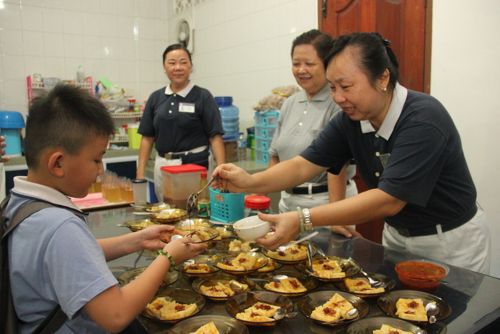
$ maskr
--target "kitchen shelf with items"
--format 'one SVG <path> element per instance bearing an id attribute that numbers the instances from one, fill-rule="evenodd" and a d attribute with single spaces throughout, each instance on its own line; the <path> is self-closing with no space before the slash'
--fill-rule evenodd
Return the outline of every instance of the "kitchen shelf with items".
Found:
<path id="1" fill-rule="evenodd" d="M 30 102 L 35 98 L 43 94 L 48 92 L 55 87 L 58 83 L 63 83 L 75 86 L 87 91 L 92 95 L 94 94 L 93 82 L 93 78 L 90 76 L 85 77 L 80 79 L 80 81 L 70 80 L 64 80 L 57 77 L 44 77 L 40 74 L 36 73 L 26 77 L 26 80 L 28 100 Z"/>

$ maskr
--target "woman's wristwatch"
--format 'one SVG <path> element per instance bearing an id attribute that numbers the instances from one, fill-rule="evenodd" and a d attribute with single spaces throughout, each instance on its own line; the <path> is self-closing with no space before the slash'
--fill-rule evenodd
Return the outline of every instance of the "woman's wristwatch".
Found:
<path id="1" fill-rule="evenodd" d="M 299 213 L 300 228 L 300 232 L 310 231 L 313 227 L 311 219 L 311 214 L 309 209 L 307 208 L 303 208 L 297 207 L 298 215 Z"/>
<path id="2" fill-rule="evenodd" d="M 175 262 L 171 254 L 167 252 L 162 249 L 160 250 L 158 250 L 157 255 L 160 256 L 165 256 L 168 260 L 170 264 L 170 268 L 171 267 L 175 266 Z"/>

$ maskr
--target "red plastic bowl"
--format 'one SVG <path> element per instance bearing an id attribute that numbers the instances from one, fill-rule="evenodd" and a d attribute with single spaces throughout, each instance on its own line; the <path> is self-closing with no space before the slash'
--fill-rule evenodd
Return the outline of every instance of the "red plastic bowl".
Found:
<path id="1" fill-rule="evenodd" d="M 399 279 L 407 288 L 425 291 L 434 291 L 439 285 L 442 279 L 446 277 L 449 271 L 447 266 L 430 261 L 418 260 L 411 260 L 402 262 L 396 264 L 395 269 Z"/>

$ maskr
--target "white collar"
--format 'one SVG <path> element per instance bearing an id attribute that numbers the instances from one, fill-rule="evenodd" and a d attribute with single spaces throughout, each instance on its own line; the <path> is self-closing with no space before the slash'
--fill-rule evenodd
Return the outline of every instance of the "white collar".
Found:
<path id="1" fill-rule="evenodd" d="M 176 93 L 171 90 L 170 85 L 170 83 L 165 89 L 165 94 L 168 95 L 172 95 L 174 94 L 179 95 L 185 98 L 189 93 L 194 86 L 194 84 L 190 81 L 186 87 L 180 91 Z"/>
<path id="2" fill-rule="evenodd" d="M 408 92 L 406 88 L 402 86 L 398 83 L 396 83 L 391 103 L 388 111 L 377 133 L 378 136 L 383 138 L 388 141 L 390 137 L 401 114 Z M 376 131 L 372 125 L 368 120 L 362 120 L 360 121 L 362 133 L 368 133 Z"/>
<path id="3" fill-rule="evenodd" d="M 321 102 L 322 102 L 330 98 L 330 88 L 328 84 L 327 84 L 311 98 L 310 101 Z M 298 102 L 308 102 L 309 100 L 307 94 L 303 89 L 301 92 L 301 96 L 299 96 L 299 98 Z"/>
<path id="4" fill-rule="evenodd" d="M 58 206 L 68 207 L 68 208 L 82 212 L 70 199 L 69 197 L 51 187 L 28 181 L 26 176 L 16 176 L 14 179 L 14 188 L 11 190 L 17 194 L 35 198 L 48 202 Z"/>

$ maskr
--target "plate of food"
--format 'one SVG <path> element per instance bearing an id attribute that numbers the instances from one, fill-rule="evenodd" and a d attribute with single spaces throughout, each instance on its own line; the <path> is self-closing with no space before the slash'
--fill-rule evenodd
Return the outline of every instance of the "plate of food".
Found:
<path id="1" fill-rule="evenodd" d="M 198 218 L 188 218 L 190 219 L 186 219 L 182 220 L 175 224 L 176 229 L 179 230 L 188 230 L 190 231 L 198 229 L 210 228 L 214 228 L 214 226 L 210 223 L 208 219 Z"/>
<path id="2" fill-rule="evenodd" d="M 429 320 L 426 310 L 427 304 L 434 303 L 437 308 L 437 313 L 434 318 L 438 321 L 445 319 L 451 314 L 451 306 L 441 298 L 432 294 L 424 292 L 412 290 L 395 290 L 380 297 L 377 301 L 378 306 L 389 316 L 413 322 L 417 324 L 426 324 Z"/>
<path id="3" fill-rule="evenodd" d="M 263 254 L 272 259 L 284 264 L 295 264 L 307 260 L 307 244 L 291 244 L 293 245 L 284 246 L 275 250 L 270 250 L 264 249 Z"/>
<path id="4" fill-rule="evenodd" d="M 196 256 L 196 257 L 186 261 L 181 265 L 179 267 L 179 271 L 188 277 L 202 277 L 214 274 L 220 270 L 214 265 L 218 260 L 218 255 L 206 255 L 204 254 Z"/>
<path id="5" fill-rule="evenodd" d="M 182 321 L 177 324 L 168 331 L 169 334 L 248 334 L 249 332 L 248 328 L 240 322 L 228 316 L 216 315 L 203 315 L 190 318 Z"/>
<path id="6" fill-rule="evenodd" d="M 230 275 L 221 275 L 217 274 L 211 277 L 203 278 L 198 278 L 193 281 L 192 286 L 193 290 L 198 293 L 212 300 L 217 301 L 224 301 L 238 293 L 249 291 L 251 287 L 247 282 L 243 282 Z"/>
<path id="7" fill-rule="evenodd" d="M 304 316 L 319 324 L 334 327 L 344 325 L 363 318 L 369 313 L 369 306 L 367 302 L 361 298 L 345 292 L 337 291 L 316 291 L 308 294 L 298 302 L 298 307 Z"/>
<path id="8" fill-rule="evenodd" d="M 280 263 L 274 260 L 269 258 L 266 265 L 263 267 L 259 269 L 258 269 L 256 273 L 261 274 L 270 273 L 276 270 L 278 270 L 284 266 Z"/>
<path id="9" fill-rule="evenodd" d="M 139 267 L 135 268 L 129 269 L 117 275 L 117 279 L 120 285 L 123 286 L 127 284 L 133 280 L 148 267 Z M 178 280 L 179 274 L 176 270 L 170 270 L 166 274 L 162 283 L 159 287 L 165 287 L 172 284 Z"/>
<path id="10" fill-rule="evenodd" d="M 425 334 L 425 331 L 419 327 L 409 322 L 399 319 L 387 317 L 370 317 L 372 318 L 367 318 L 351 323 L 347 329 L 347 334 Z"/>
<path id="11" fill-rule="evenodd" d="M 183 236 L 189 237 L 192 239 L 191 243 L 203 243 L 211 241 L 218 237 L 218 233 L 215 229 L 211 228 L 200 228 L 202 227 L 191 230 L 186 229 L 182 230 L 176 230 L 177 234 Z"/>
<path id="12" fill-rule="evenodd" d="M 350 259 L 347 259 L 334 256 L 313 257 L 311 268 L 307 263 L 301 263 L 297 265 L 297 269 L 306 272 L 319 280 L 329 282 L 342 280 L 346 277 L 350 277 L 357 274 L 360 270 L 360 268 L 358 264 Z"/>
<path id="13" fill-rule="evenodd" d="M 222 256 L 220 260 L 216 264 L 217 267 L 227 273 L 235 275 L 247 275 L 254 272 L 263 267 L 267 264 L 268 260 L 265 256 L 260 253 L 256 252 L 242 252 L 237 255 L 230 255 Z"/>
<path id="14" fill-rule="evenodd" d="M 138 219 L 134 220 L 131 220 L 118 225 L 118 226 L 123 227 L 128 227 L 130 231 L 135 232 L 157 224 L 149 219 Z"/>
<path id="15" fill-rule="evenodd" d="M 287 297 L 276 293 L 264 291 L 258 291 L 254 292 L 240 293 L 230 298 L 226 303 L 226 309 L 229 315 L 237 319 L 250 326 L 273 326 L 279 321 L 286 317 L 293 316 L 294 312 L 294 306 L 291 300 Z"/>
<path id="16" fill-rule="evenodd" d="M 261 277 L 255 278 L 251 277 L 253 281 L 262 281 L 262 288 L 268 291 L 279 293 L 290 297 L 301 296 L 314 289 L 318 286 L 318 281 L 310 276 L 291 270 L 281 270 L 267 274 Z"/>
<path id="17" fill-rule="evenodd" d="M 174 323 L 192 316 L 200 312 L 205 305 L 205 300 L 203 297 L 189 289 L 181 289 L 177 288 L 173 289 L 168 288 L 163 290 L 156 294 L 155 298 L 148 304 L 142 314 L 144 317 L 163 323 Z"/>
<path id="18" fill-rule="evenodd" d="M 382 274 L 376 273 L 367 273 L 370 277 L 381 282 L 379 286 L 372 286 L 366 277 L 361 276 L 347 277 L 337 283 L 338 288 L 343 291 L 348 292 L 363 298 L 369 298 L 378 297 L 391 290 L 395 288 L 396 282 L 392 279 Z"/>
<path id="19" fill-rule="evenodd" d="M 161 211 L 153 213 L 150 216 L 152 221 L 163 224 L 177 223 L 183 219 L 187 218 L 187 211 L 182 209 L 166 209 Z"/>
<path id="20" fill-rule="evenodd" d="M 163 210 L 170 209 L 171 207 L 169 204 L 165 203 L 156 203 L 138 204 L 132 203 L 131 206 L 135 209 L 135 213 L 139 215 L 140 214 L 150 214 L 162 211 Z"/>

